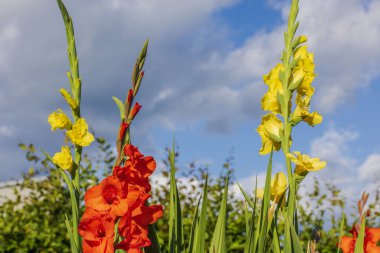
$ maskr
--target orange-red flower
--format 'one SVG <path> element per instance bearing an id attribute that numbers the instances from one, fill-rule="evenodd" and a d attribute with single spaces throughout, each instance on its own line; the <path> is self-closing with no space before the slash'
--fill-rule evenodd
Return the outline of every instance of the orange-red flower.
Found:
<path id="1" fill-rule="evenodd" d="M 124 236 L 124 240 L 117 245 L 116 248 L 123 249 L 129 252 L 134 252 L 139 253 L 141 252 L 140 248 L 149 246 L 151 242 L 148 237 L 148 225 L 153 223 L 159 218 L 163 215 L 162 206 L 160 205 L 145 206 L 144 203 L 151 195 L 147 194 L 139 200 L 141 201 L 136 203 L 135 207 L 130 209 L 120 220 L 118 230 L 120 235 Z"/>
<path id="2" fill-rule="evenodd" d="M 135 146 L 129 144 L 125 146 L 124 151 L 125 155 L 129 158 L 125 162 L 123 167 L 117 166 L 114 169 L 113 173 L 123 184 L 128 183 L 136 185 L 142 188 L 142 190 L 146 193 L 150 191 L 149 176 L 153 173 L 156 168 L 156 163 L 153 157 L 149 156 L 144 157 Z"/>
<path id="3" fill-rule="evenodd" d="M 82 246 L 83 253 L 113 253 L 114 251 L 113 240 L 114 242 L 114 218 L 111 214 L 97 212 L 95 209 L 87 208 L 78 227 L 79 234 L 83 237 Z"/>
<path id="4" fill-rule="evenodd" d="M 363 249 L 365 253 L 380 253 L 380 246 L 376 246 L 377 243 L 380 239 L 380 228 L 365 228 L 364 249 Z M 354 253 L 355 245 L 357 239 L 358 233 L 355 227 L 353 227 L 350 231 L 350 232 L 353 236 L 352 237 L 348 236 L 343 236 L 341 241 L 340 248 L 342 249 L 343 253 Z"/>
<path id="5" fill-rule="evenodd" d="M 132 201 L 127 198 L 126 192 L 122 190 L 122 185 L 118 178 L 114 176 L 109 176 L 102 181 L 99 185 L 94 186 L 87 190 L 84 197 L 86 207 L 91 208 L 98 211 L 108 212 L 112 215 L 117 216 L 123 216 L 127 212 L 128 208 L 128 201 Z"/>
<path id="6" fill-rule="evenodd" d="M 148 237 L 148 225 L 153 223 L 164 214 L 161 205 L 146 206 L 146 201 L 150 196 L 149 192 L 151 188 L 149 181 L 149 177 L 156 168 L 156 163 L 152 156 L 145 157 L 135 146 L 128 144 L 123 151 L 126 155 L 127 159 L 122 166 L 116 166 L 113 171 L 113 175 L 106 178 L 99 184 L 87 190 L 85 194 L 85 205 L 87 209 L 80 224 L 80 233 L 83 238 L 83 252 L 89 252 L 104 253 L 113 252 L 113 231 L 115 222 L 118 222 L 118 232 L 124 239 L 114 248 L 126 250 L 129 253 L 142 253 L 141 248 L 149 246 L 151 242 Z M 127 125 L 122 125 L 120 135 L 123 135 Z M 108 220 L 104 221 L 105 217 L 113 217 Z M 112 226 L 106 222 L 112 222 Z"/>

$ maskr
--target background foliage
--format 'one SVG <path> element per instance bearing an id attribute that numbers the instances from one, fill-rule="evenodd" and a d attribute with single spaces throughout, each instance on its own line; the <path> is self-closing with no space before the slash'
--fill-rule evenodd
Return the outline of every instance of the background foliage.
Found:
<path id="1" fill-rule="evenodd" d="M 42 159 L 32 144 L 28 145 L 20 144 L 20 148 L 25 151 L 27 160 L 32 164 L 28 172 L 22 175 L 22 179 L 12 186 L 14 196 L 10 199 L 1 198 L 0 215 L 0 252 L 70 252 L 70 246 L 64 221 L 65 213 L 69 213 L 70 209 L 69 194 L 55 169 L 50 168 L 46 160 Z M 314 188 L 304 196 L 299 196 L 298 218 L 300 225 L 300 241 L 305 243 L 316 238 L 319 240 L 318 247 L 319 252 L 336 252 L 341 216 L 348 204 L 352 206 L 351 210 L 356 210 L 356 203 L 350 203 L 343 197 L 340 189 L 333 185 L 314 180 Z M 208 169 L 193 162 L 183 168 L 177 168 L 178 188 L 182 206 L 185 245 L 187 245 L 193 219 L 198 201 L 200 197 Z M 97 138 L 97 148 L 92 157 L 85 153 L 82 171 L 81 186 L 84 189 L 96 184 L 105 176 L 111 173 L 115 155 L 111 150 L 111 145 L 101 138 Z M 208 184 L 208 193 L 209 201 L 207 213 L 206 242 L 205 248 L 209 248 L 221 202 L 226 176 L 230 177 L 230 189 L 235 184 L 234 177 L 233 156 L 227 158 L 221 169 L 219 178 L 210 177 Z M 245 237 L 245 230 L 244 201 L 236 195 L 234 191 L 230 190 L 227 209 L 227 252 L 243 252 Z M 164 217 L 157 222 L 156 227 L 163 253 L 168 252 L 167 243 L 169 239 L 169 186 L 163 182 L 169 182 L 169 163 L 167 157 L 163 159 L 164 169 L 156 172 L 158 176 L 152 184 L 152 203 L 160 203 L 165 207 Z M 367 221 L 369 226 L 380 227 L 379 212 L 373 212 Z M 373 202 L 369 204 L 370 210 L 380 210 L 380 192 L 370 193 L 375 196 Z M 353 212 L 345 215 L 350 218 L 345 224 L 345 232 L 350 229 L 353 221 L 357 218 L 357 214 Z M 179 159 L 178 151 L 175 159 Z"/>

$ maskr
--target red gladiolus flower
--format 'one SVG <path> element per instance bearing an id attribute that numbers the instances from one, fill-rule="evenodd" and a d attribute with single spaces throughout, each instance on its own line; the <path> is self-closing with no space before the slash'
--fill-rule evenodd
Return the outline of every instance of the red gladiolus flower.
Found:
<path id="1" fill-rule="evenodd" d="M 125 162 L 124 167 L 117 166 L 114 168 L 113 173 L 123 184 L 132 184 L 138 187 L 145 193 L 149 192 L 151 188 L 149 181 L 149 176 L 153 173 L 156 168 L 156 163 L 153 157 L 149 156 L 145 157 L 141 154 L 137 148 L 129 144 L 125 146 L 124 151 L 125 155 L 129 158 Z"/>
<path id="2" fill-rule="evenodd" d="M 123 191 L 121 183 L 118 178 L 113 176 L 109 176 L 102 181 L 99 185 L 94 186 L 87 190 L 84 197 L 85 203 L 86 208 L 93 208 L 94 210 L 108 212 L 112 215 L 117 216 L 123 216 L 127 212 L 128 208 L 128 200 L 126 192 Z"/>
<path id="3" fill-rule="evenodd" d="M 124 149 L 125 155 L 129 157 L 129 158 L 126 162 L 126 167 L 130 167 L 131 172 L 130 173 L 132 178 L 143 178 L 147 179 L 154 171 L 156 168 L 156 163 L 153 157 L 152 156 L 148 156 L 144 157 L 139 151 L 137 148 L 132 145 L 126 145 Z"/>
<path id="4" fill-rule="evenodd" d="M 380 239 L 380 228 L 366 228 L 365 230 L 364 247 L 364 252 L 367 253 L 380 253 L 380 246 L 376 246 L 377 243 Z M 353 227 L 350 232 L 353 236 L 352 237 L 348 236 L 343 236 L 341 241 L 340 248 L 342 249 L 343 253 L 353 253 L 354 251 L 358 233 L 355 227 Z"/>
<path id="5" fill-rule="evenodd" d="M 83 252 L 89 252 L 104 253 L 113 252 L 113 236 L 115 222 L 118 221 L 118 232 L 124 239 L 114 248 L 126 250 L 129 253 L 141 253 L 143 247 L 148 247 L 151 243 L 148 237 L 148 226 L 153 223 L 164 214 L 161 205 L 145 206 L 146 200 L 152 195 L 148 194 L 151 188 L 149 181 L 149 176 L 153 173 L 156 168 L 156 163 L 152 156 L 144 157 L 134 145 L 127 144 L 123 151 L 127 157 L 127 159 L 122 166 L 116 166 L 113 171 L 113 175 L 106 178 L 99 184 L 87 190 L 85 194 L 85 206 L 88 208 L 82 218 L 79 229 L 80 233 L 83 238 Z M 120 127 L 120 138 L 128 126 L 125 124 Z M 107 223 L 105 222 L 112 222 L 111 226 Z M 111 217 L 106 220 L 105 217 Z M 110 231 L 112 226 L 112 235 Z"/>
<path id="6" fill-rule="evenodd" d="M 114 242 L 114 217 L 106 213 L 101 213 L 94 210 L 90 208 L 87 208 L 78 227 L 79 234 L 83 237 L 82 246 L 83 253 L 113 253 L 114 251 L 113 240 Z"/>
<path id="7" fill-rule="evenodd" d="M 162 217 L 163 213 L 161 205 L 146 206 L 141 206 L 141 203 L 145 203 L 146 199 L 150 197 L 150 195 L 146 194 L 139 204 L 133 210 L 126 213 L 121 219 L 119 223 L 119 234 L 126 238 L 116 246 L 116 248 L 123 249 L 129 252 L 134 252 L 139 253 L 141 252 L 140 248 L 149 246 L 151 243 L 148 237 L 148 225 L 154 223 L 158 218 Z"/>

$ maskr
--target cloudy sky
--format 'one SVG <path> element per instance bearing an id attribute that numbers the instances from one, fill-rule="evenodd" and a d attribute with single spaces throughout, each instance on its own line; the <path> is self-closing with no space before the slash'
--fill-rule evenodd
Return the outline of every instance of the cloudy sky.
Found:
<path id="1" fill-rule="evenodd" d="M 268 158 L 257 155 L 261 141 L 255 130 L 263 113 L 260 109 L 260 100 L 266 90 L 261 77 L 278 62 L 283 45 L 283 34 L 289 2 L 284 0 L 90 0 L 78 1 L 65 1 L 74 21 L 83 87 L 82 113 L 98 136 L 104 136 L 113 144 L 119 122 L 118 110 L 110 97 L 115 96 L 124 99 L 129 85 L 132 66 L 145 39 L 151 39 L 143 82 L 138 99 L 143 106 L 132 129 L 132 139 L 144 153 L 155 155 L 158 160 L 164 156 L 164 147 L 170 145 L 174 135 L 180 147 L 181 156 L 180 163 L 185 164 L 194 160 L 207 165 L 217 175 L 225 158 L 232 154 L 235 158 L 236 179 L 248 188 L 253 185 L 255 175 L 262 175 Z M 301 23 L 299 33 L 307 34 L 309 48 L 315 55 L 317 77 L 314 83 L 317 91 L 311 106 L 324 115 L 324 123 L 316 127 L 297 126 L 293 137 L 294 149 L 328 160 L 328 168 L 316 175 L 321 180 L 334 182 L 345 189 L 347 194 L 356 194 L 364 189 L 371 190 L 380 179 L 380 84 L 380 2 L 375 0 L 301 0 L 299 18 Z M 28 167 L 23 154 L 17 147 L 19 142 L 32 143 L 53 153 L 60 149 L 62 134 L 51 132 L 47 120 L 48 114 L 58 108 L 67 109 L 58 91 L 61 87 L 69 88 L 65 73 L 68 69 L 64 28 L 56 2 L 51 0 L 0 0 L 0 181 L 18 178 Z M 280 152 L 275 158 L 275 170 L 282 170 Z"/>

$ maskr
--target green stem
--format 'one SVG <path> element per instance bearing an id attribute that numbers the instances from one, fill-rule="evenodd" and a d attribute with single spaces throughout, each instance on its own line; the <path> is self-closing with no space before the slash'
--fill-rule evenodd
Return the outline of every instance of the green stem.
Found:
<path id="1" fill-rule="evenodd" d="M 287 171 L 288 177 L 288 181 L 290 185 L 289 197 L 288 202 L 288 209 L 287 213 L 290 220 L 293 224 L 294 218 L 295 203 L 296 191 L 296 183 L 293 179 L 293 175 L 292 168 L 290 160 L 287 156 L 288 153 L 290 153 L 290 147 L 292 127 L 290 123 L 290 114 L 292 105 L 291 104 L 292 94 L 288 87 L 289 87 L 289 83 L 292 72 L 291 63 L 293 51 L 292 44 L 296 29 L 298 25 L 296 22 L 296 18 L 298 13 L 298 0 L 292 0 L 289 14 L 287 31 L 284 36 L 285 42 L 285 48 L 283 52 L 282 59 L 284 66 L 284 70 L 282 78 L 282 82 L 284 94 L 283 95 L 282 112 L 284 127 L 283 134 L 282 147 L 286 162 Z"/>
<path id="2" fill-rule="evenodd" d="M 71 92 L 74 98 L 78 104 L 78 108 L 72 110 L 73 118 L 76 123 L 81 116 L 80 110 L 81 98 L 81 81 L 79 71 L 78 59 L 76 49 L 73 23 L 71 18 L 65 6 L 61 0 L 57 0 L 58 5 L 60 9 L 64 23 L 66 31 L 67 46 L 68 58 L 70 65 L 69 81 L 70 81 Z M 75 243 L 75 247 L 77 250 L 77 252 L 81 252 L 81 239 L 79 235 L 78 229 L 79 219 L 79 214 L 81 197 L 80 184 L 80 165 L 82 153 L 82 147 L 75 145 L 75 154 L 74 159 L 75 165 L 74 169 L 71 174 L 71 182 L 74 193 L 71 195 L 72 213 L 72 232 Z"/>

